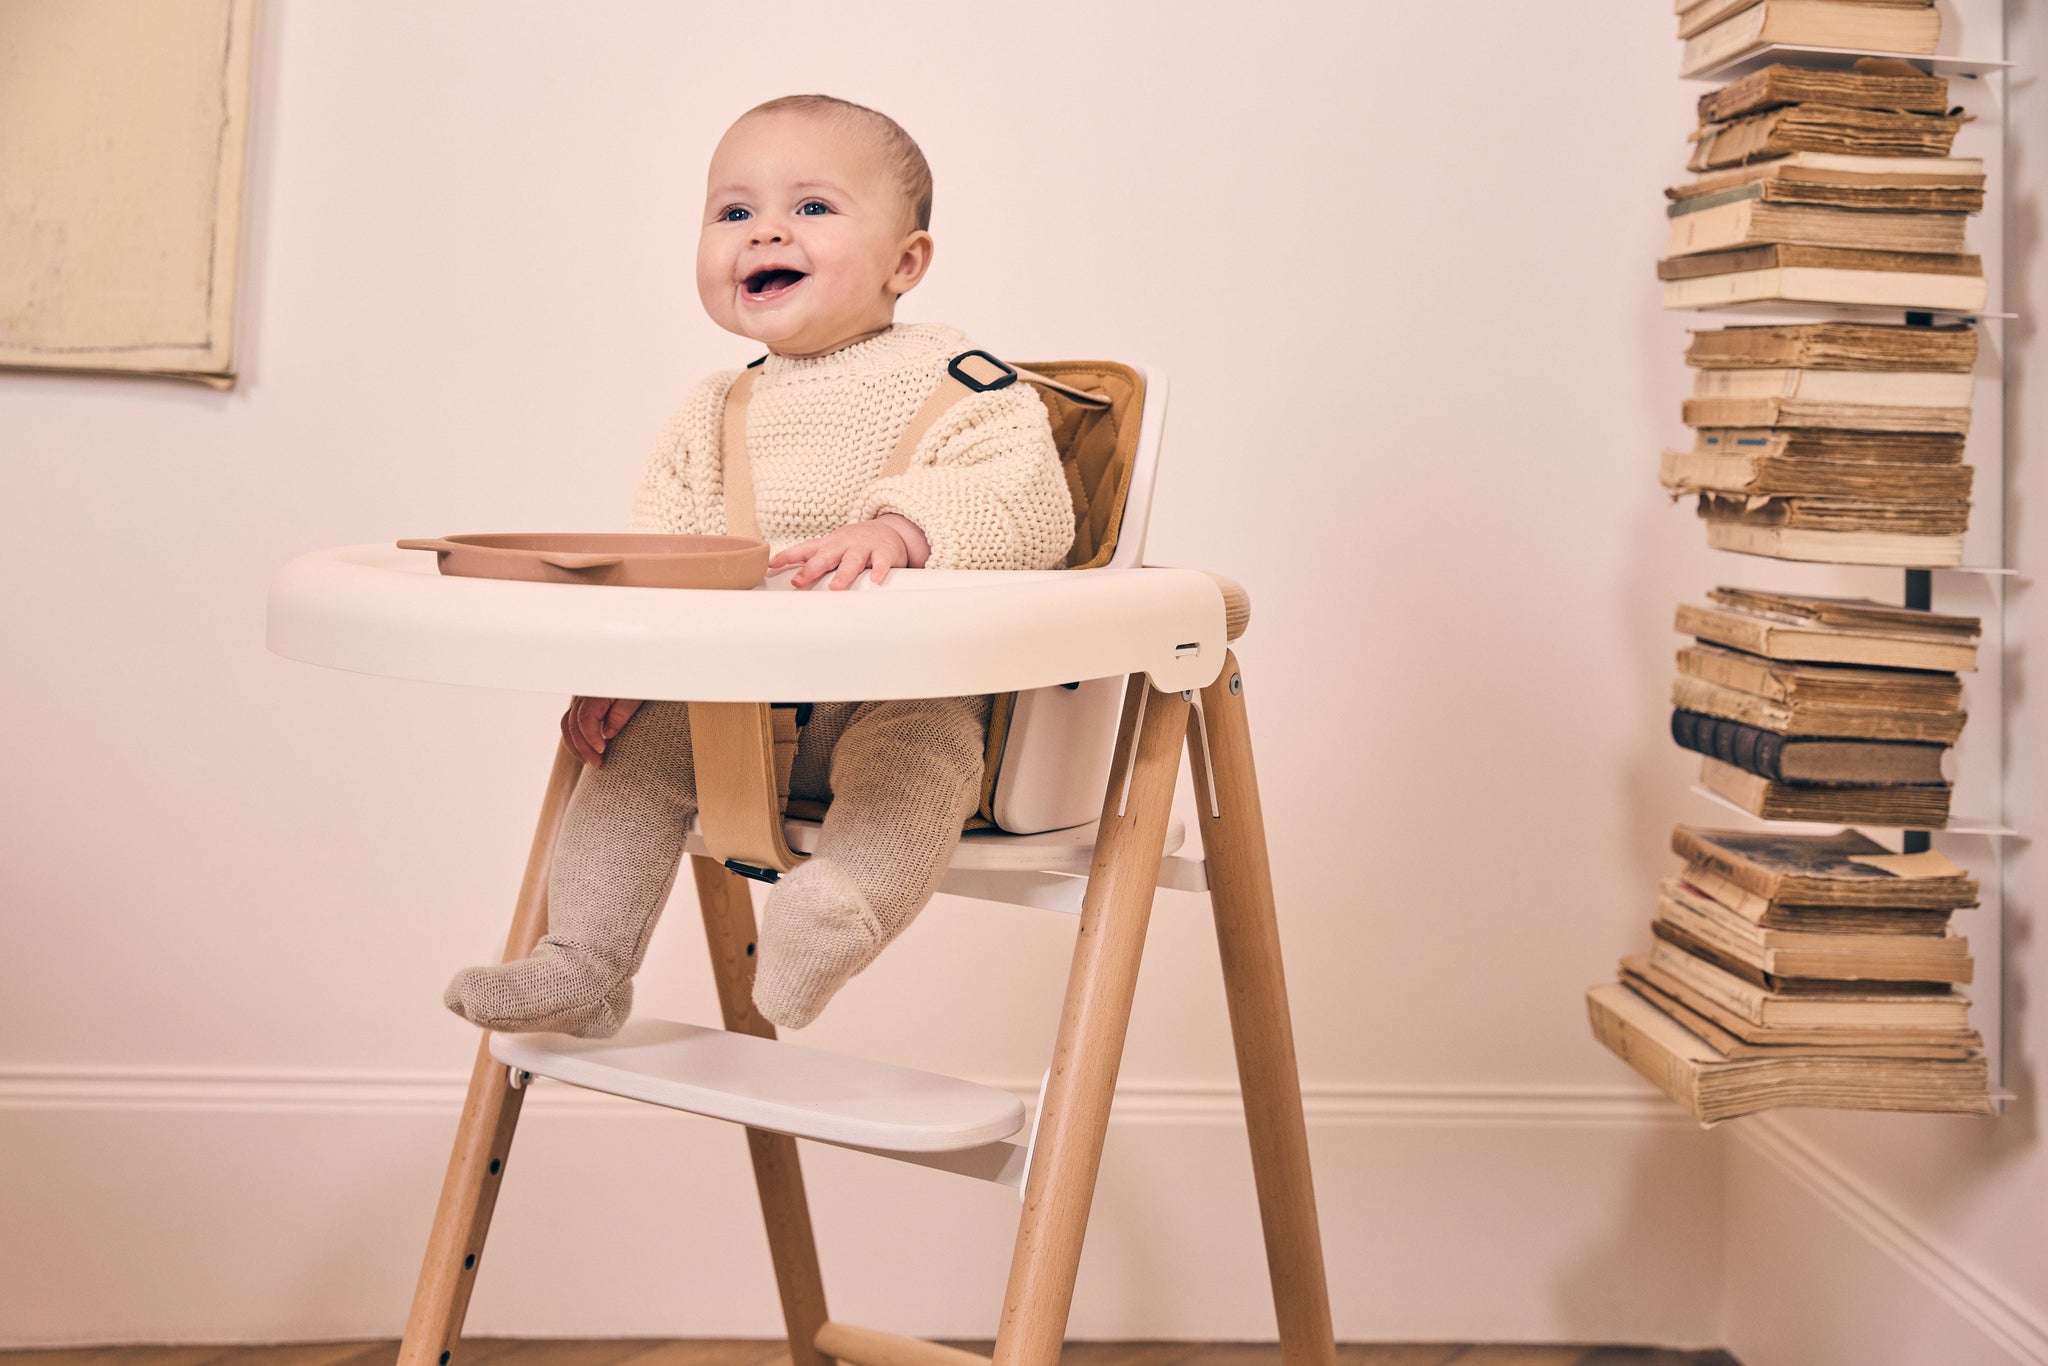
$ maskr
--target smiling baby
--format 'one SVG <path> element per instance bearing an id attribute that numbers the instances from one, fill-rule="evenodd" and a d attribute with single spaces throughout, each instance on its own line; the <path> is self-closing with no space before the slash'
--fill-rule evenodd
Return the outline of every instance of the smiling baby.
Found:
<path id="1" fill-rule="evenodd" d="M 1073 510 L 1044 407 L 1028 383 L 975 391 L 949 406 L 918 439 L 901 474 L 884 467 L 969 341 L 951 327 L 894 323 L 896 302 L 922 279 L 932 260 L 931 175 L 919 146 L 886 115 L 828 96 L 774 99 L 740 117 L 713 154 L 696 266 L 699 297 L 713 321 L 768 348 L 752 369 L 741 452 L 721 451 L 726 395 L 741 371 L 718 372 L 696 385 L 669 423 L 646 466 L 627 529 L 644 532 L 725 534 L 724 460 L 747 461 L 760 530 L 796 586 L 849 587 L 865 571 L 879 584 L 893 568 L 1042 569 L 1063 565 L 1074 534 Z M 817 703 L 800 733 L 790 796 L 829 803 L 815 854 L 777 882 L 764 911 L 753 996 L 761 1015 L 789 1028 L 807 1024 L 928 902 L 979 799 L 990 699 L 978 696 L 894 702 Z M 485 1028 L 610 1037 L 630 1016 L 633 978 L 674 880 L 697 804 L 685 703 L 577 697 L 563 718 L 564 739 L 586 764 L 557 842 L 548 889 L 548 932 L 528 959 L 459 971 L 443 995 L 448 1008 Z"/>

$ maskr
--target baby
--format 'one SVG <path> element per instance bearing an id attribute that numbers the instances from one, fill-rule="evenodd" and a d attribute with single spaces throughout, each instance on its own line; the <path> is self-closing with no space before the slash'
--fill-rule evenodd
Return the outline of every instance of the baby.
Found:
<path id="1" fill-rule="evenodd" d="M 1074 534 L 1072 505 L 1043 404 L 1025 382 L 974 393 L 953 404 L 919 439 L 906 472 L 882 478 L 888 456 L 969 341 L 951 327 L 894 324 L 896 301 L 920 282 L 932 258 L 930 169 L 915 142 L 889 117 L 843 100 L 811 95 L 777 99 L 743 114 L 714 150 L 697 257 L 698 295 L 716 323 L 766 346 L 745 412 L 745 452 L 721 452 L 723 405 L 738 372 L 718 372 L 696 385 L 670 422 L 647 463 L 627 529 L 662 533 L 726 533 L 721 459 L 748 459 L 760 532 L 774 550 L 770 569 L 793 568 L 792 586 L 850 587 L 864 571 L 880 584 L 894 567 L 1041 569 L 1062 566 Z M 790 796 L 830 802 L 815 854 L 779 881 L 768 899 L 756 957 L 754 1000 L 763 1016 L 788 1028 L 805 1026 L 929 901 L 980 795 L 990 698 L 816 704 L 801 731 Z M 697 804 L 685 703 L 577 697 L 562 720 L 565 740 L 586 764 L 559 835 L 548 886 L 548 932 L 528 959 L 459 971 L 443 995 L 448 1008 L 485 1028 L 611 1037 L 631 1014 L 632 980 L 673 883 Z"/>

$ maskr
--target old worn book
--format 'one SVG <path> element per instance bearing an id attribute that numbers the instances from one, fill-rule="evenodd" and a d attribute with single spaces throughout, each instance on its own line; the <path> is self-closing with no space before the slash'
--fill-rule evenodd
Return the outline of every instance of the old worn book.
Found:
<path id="1" fill-rule="evenodd" d="M 1938 784 L 1944 782 L 1943 761 L 1948 746 L 1936 743 L 1825 737 L 1792 736 L 1722 717 L 1681 709 L 1673 711 L 1669 732 L 1680 747 L 1711 756 L 1749 772 L 1780 783 L 1842 785 L 1871 784 Z"/>
<path id="2" fill-rule="evenodd" d="M 1667 878 L 1660 888 L 1657 918 L 1688 936 L 1767 975 L 1795 978 L 1929 982 L 1967 984 L 1972 980 L 1973 964 L 1966 939 L 1959 935 L 1927 936 L 1811 932 L 1768 928 L 1752 924 L 1678 878 Z"/>
<path id="3" fill-rule="evenodd" d="M 1710 492 L 1749 497 L 1780 496 L 1823 496 L 1857 499 L 1881 498 L 1889 495 L 1920 502 L 1968 501 L 1975 473 L 1972 466 L 1899 464 L 1869 460 L 1805 460 L 1774 457 L 1738 448 L 1727 452 L 1664 450 L 1660 460 L 1659 481 L 1675 495 Z"/>
<path id="4" fill-rule="evenodd" d="M 1813 529 L 1781 525 L 1749 524 L 1738 521 L 1708 520 L 1706 544 L 1713 549 L 1790 561 L 1904 568 L 1949 568 L 1964 564 L 1964 538 L 1961 534 L 1931 535 L 1865 531 Z"/>
<path id="5" fill-rule="evenodd" d="M 1723 455 L 1735 452 L 1799 460 L 1854 461 L 1924 465 L 1957 464 L 1963 459 L 1965 436 L 1951 433 L 1875 433 L 1814 429 L 1702 427 L 1695 430 L 1695 451 Z"/>
<path id="6" fill-rule="evenodd" d="M 1704 864 L 1687 863 L 1679 876 L 1730 912 L 1760 927 L 1828 934 L 1889 935 L 1941 935 L 1946 933 L 1951 914 L 1949 910 L 1915 910 L 1886 907 L 1863 909 L 1835 907 L 1811 907 L 1773 901 L 1742 888 Z"/>
<path id="7" fill-rule="evenodd" d="M 1768 1041 L 1754 1043 L 1723 1022 L 1710 1005 L 1665 988 L 1673 980 L 1661 973 L 1654 979 L 1646 970 L 1647 960 L 1636 955 L 1620 961 L 1619 981 L 1728 1057 L 1793 1056 L 1795 1051 L 1816 1056 L 1850 1055 L 1855 1056 L 1909 1058 L 1965 1057 L 1981 1045 L 1981 1037 L 1971 1030 L 1954 1034 L 1930 1033 L 1928 1042 L 1900 1041 L 1898 1031 L 1865 1031 L 1857 1036 L 1858 1042 L 1842 1042 L 1833 1031 L 1797 1031 L 1792 1039 L 1783 1038 L 1785 1031 L 1763 1031 Z"/>
<path id="8" fill-rule="evenodd" d="M 1853 993 L 1865 999 L 1883 998 L 1929 1000 L 1946 999 L 1956 986 L 1946 982 L 1868 978 L 1852 980 L 1782 976 L 1768 973 L 1661 918 L 1652 920 L 1651 929 L 1656 940 L 1679 949 L 1695 959 L 1718 968 L 1751 985 L 1787 1000 L 1838 999 L 1843 993 Z"/>
<path id="9" fill-rule="evenodd" d="M 1666 308 L 1707 308 L 1767 300 L 1852 304 L 1973 313 L 1983 309 L 1987 295 L 1981 259 L 1974 255 L 1887 252 L 1787 244 L 1777 244 L 1664 258 L 1657 264 Z"/>
<path id="10" fill-rule="evenodd" d="M 1748 397 L 1687 398 L 1682 404 L 1682 420 L 1692 428 L 1771 427 L 1865 431 L 1919 432 L 1962 435 L 1968 433 L 1972 412 L 1968 405 L 1944 407 L 1847 403 L 1806 398 Z M 1742 374 L 1738 371 L 1701 371 L 1701 375 Z"/>
<path id="11" fill-rule="evenodd" d="M 1966 1026 L 1902 1026 L 1895 1023 L 1859 1026 L 1758 1024 L 1657 965 L 1649 955 L 1632 955 L 1621 959 L 1621 977 L 1640 979 L 1748 1043 L 1774 1046 L 1829 1045 L 1860 1047 L 1889 1043 L 1930 1047 L 1948 1051 L 1966 1051 L 1983 1046 L 1980 1034 Z"/>
<path id="12" fill-rule="evenodd" d="M 1976 668 L 1978 619 L 1923 613 L 1862 600 L 1775 594 L 1723 587 L 1711 591 L 1712 606 L 1681 604 L 1677 610 L 1674 629 L 1705 641 L 1773 659 L 1904 669 L 1962 671 Z"/>
<path id="13" fill-rule="evenodd" d="M 1915 251 L 1963 251 L 1967 216 L 1983 209 L 1982 186 L 1908 185 L 1898 176 L 1866 181 L 1837 176 L 1812 178 L 1778 169 L 1780 162 L 1755 163 L 1712 175 L 1720 183 L 1706 186 L 1697 181 L 1667 188 L 1667 218 L 1677 220 L 1746 204 L 1754 206 L 1748 225 L 1758 231 L 1753 241 L 1787 241 Z M 1694 226 L 1694 235 L 1707 233 L 1706 226 Z M 1731 237 L 1720 246 L 1744 244 Z"/>
<path id="14" fill-rule="evenodd" d="M 1835 0 L 1762 0 L 1685 39 L 1680 75 L 1697 76 L 1770 45 L 1811 46 L 1906 54 L 1931 54 L 1937 49 L 1940 35 L 1940 16 L 1934 8 L 1846 3 Z"/>
<path id="15" fill-rule="evenodd" d="M 1819 323 L 1737 326 L 1693 331 L 1684 359 L 1689 366 L 1710 369 L 1782 369 L 1968 373 L 1975 368 L 1979 340 L 1974 325 L 1909 326 L 1832 321 Z"/>
<path id="16" fill-rule="evenodd" d="M 1803 205 L 1853 211 L 1971 214 L 1983 210 L 1985 177 L 1980 169 L 1974 176 L 1959 172 L 1935 176 L 1903 172 L 1849 171 L 1790 164 L 1827 156 L 1830 160 L 1895 165 L 1913 160 L 1909 158 L 1863 158 L 1814 153 L 1797 153 L 1783 158 L 1703 173 L 1690 182 L 1666 188 L 1669 215 L 1753 198 L 1774 205 Z M 1923 158 L 1940 166 L 1961 166 L 1957 159 Z M 1959 233 L 1953 250 L 1962 250 Z"/>
<path id="17" fill-rule="evenodd" d="M 1675 932 L 1661 922 L 1652 922 L 1653 939 L 1649 963 L 1754 1024 L 1815 1028 L 1820 1027 L 1961 1029 L 1968 1026 L 1969 995 L 1949 985 L 1932 983 L 1922 989 L 1891 982 L 1834 983 L 1811 979 L 1778 979 L 1801 987 L 1791 990 L 1758 984 L 1672 939 Z"/>
<path id="18" fill-rule="evenodd" d="M 1807 103 L 1935 114 L 1946 113 L 1950 107 L 1947 79 L 1923 73 L 1908 63 L 1895 59 L 1863 58 L 1849 72 L 1773 63 L 1701 95 L 1697 107 L 1700 124 L 1719 122 L 1778 106 Z"/>
<path id="19" fill-rule="evenodd" d="M 1668 207 L 1666 254 L 1676 256 L 1772 243 L 1794 243 L 1836 247 L 1952 254 L 1964 251 L 1968 212 L 1946 209 L 1907 212 L 1904 204 L 1879 209 L 1833 207 L 1767 197 L 1764 185 L 1749 185 L 1676 201 Z"/>
<path id="20" fill-rule="evenodd" d="M 1782 194 L 1794 186 L 1804 192 L 1830 186 L 1846 190 L 1869 189 L 1920 191 L 1983 192 L 1987 180 L 1982 157 L 1874 156 L 1801 150 L 1770 159 L 1695 173 L 1694 179 L 1666 189 L 1666 196 L 1674 200 L 1750 184 L 1776 185 Z"/>
<path id="21" fill-rule="evenodd" d="M 1873 704 L 1777 700 L 1681 671 L 1674 683 L 1670 699 L 1676 708 L 1795 737 L 1917 742 L 1941 745 L 1954 744 L 1967 720 L 1961 711 L 1927 711 Z M 1726 660 L 1747 657 L 1702 646 L 1681 654 L 1681 670 L 1690 664 L 1724 675 L 1736 672 Z M 1826 666 L 1803 666 L 1814 671 Z"/>
<path id="22" fill-rule="evenodd" d="M 1677 651 L 1677 664 L 1682 674 L 1723 687 L 1736 689 L 1791 709 L 1795 715 L 1837 709 L 1873 709 L 1896 713 L 1915 713 L 1961 721 L 1963 693 L 1960 678 L 1948 673 L 1789 663 L 1709 644 L 1695 643 Z"/>
<path id="23" fill-rule="evenodd" d="M 1974 377 L 1964 372 L 1867 371 L 1795 367 L 1696 368 L 1692 396 L 1703 399 L 1778 398 L 1816 403 L 1921 409 L 1967 409 L 1972 397 Z"/>
<path id="24" fill-rule="evenodd" d="M 1984 1056 L 1934 1059 L 1800 1053 L 1735 1059 L 1727 1057 L 1621 983 L 1607 983 L 1587 991 L 1589 1018 L 1597 1039 L 1705 1125 L 1771 1108 L 1813 1107 L 1910 1112 L 1994 1114 L 1988 1091 L 1988 1069 Z"/>
<path id="25" fill-rule="evenodd" d="M 1969 504 L 1959 500 L 1917 503 L 1819 496 L 1748 499 L 1706 492 L 1699 497 L 1698 515 L 1707 521 L 1758 527 L 1921 536 L 1958 536 L 1967 529 Z"/>
<path id="26" fill-rule="evenodd" d="M 1681 858 L 1724 878 L 1731 884 L 1778 904 L 1839 908 L 1892 908 L 1947 912 L 1977 905 L 1979 889 L 1975 880 L 1938 849 L 1906 854 L 1891 851 L 1857 830 L 1845 830 L 1827 835 L 1705 828 L 1679 824 L 1673 830 L 1669 847 Z"/>
<path id="27" fill-rule="evenodd" d="M 1951 792 L 1948 784 L 1825 786 L 1776 782 L 1710 756 L 1701 755 L 1701 786 L 1762 819 L 1868 825 L 1906 829 L 1941 829 L 1947 825 Z"/>
<path id="28" fill-rule="evenodd" d="M 1983 628 L 1979 617 L 1938 613 L 1860 598 L 1788 593 L 1744 587 L 1720 586 L 1708 591 L 1709 598 L 1719 605 L 1738 611 L 1824 626 L 1883 633 L 1911 639 L 1940 639 L 1975 642 Z"/>
<path id="29" fill-rule="evenodd" d="M 1701 126 L 1690 136 L 1694 146 L 1686 169 L 1703 172 L 1796 152 L 1820 152 L 1839 155 L 1948 158 L 1956 135 L 1969 116 L 1958 114 L 1923 114 L 1808 103 L 1787 106 Z"/>

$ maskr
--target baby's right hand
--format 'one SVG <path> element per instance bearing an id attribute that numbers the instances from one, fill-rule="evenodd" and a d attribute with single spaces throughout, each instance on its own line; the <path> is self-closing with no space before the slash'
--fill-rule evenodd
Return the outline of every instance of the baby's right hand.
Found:
<path id="1" fill-rule="evenodd" d="M 639 700 L 584 697 L 576 697 L 565 712 L 561 724 L 564 740 L 572 751 L 588 765 L 600 768 L 606 743 L 615 737 L 642 704 Z"/>

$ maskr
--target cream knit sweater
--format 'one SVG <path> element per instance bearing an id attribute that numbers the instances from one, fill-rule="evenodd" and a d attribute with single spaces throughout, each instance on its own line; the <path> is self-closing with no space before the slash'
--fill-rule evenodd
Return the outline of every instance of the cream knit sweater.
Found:
<path id="1" fill-rule="evenodd" d="M 1042 569 L 1062 566 L 1075 534 L 1072 505 L 1044 406 L 1027 382 L 961 399 L 923 436 L 903 476 L 878 478 L 895 443 L 942 378 L 947 361 L 972 345 L 959 330 L 934 324 L 900 324 L 879 335 L 823 356 L 798 360 L 771 354 L 760 367 L 748 408 L 747 435 L 760 533 L 776 550 L 888 512 L 900 513 L 922 529 L 930 543 L 929 568 Z M 627 526 L 630 531 L 687 534 L 725 534 L 720 448 L 724 397 L 738 371 L 716 373 L 696 385 L 670 420 L 647 463 Z"/>

